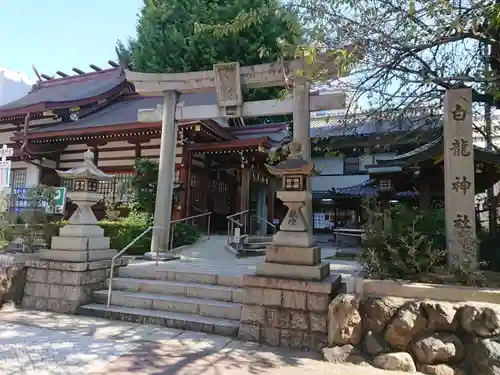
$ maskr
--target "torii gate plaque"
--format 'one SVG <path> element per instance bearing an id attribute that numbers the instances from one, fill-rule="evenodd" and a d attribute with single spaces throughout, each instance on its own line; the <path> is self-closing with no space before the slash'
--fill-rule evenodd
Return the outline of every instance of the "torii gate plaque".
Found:
<path id="1" fill-rule="evenodd" d="M 317 56 L 314 64 L 308 64 L 302 59 L 241 67 L 236 63 L 215 64 L 214 70 L 183 73 L 143 73 L 126 71 L 127 80 L 133 83 L 137 92 L 144 95 L 153 95 L 164 94 L 164 107 L 142 110 L 138 114 L 138 121 L 158 121 L 161 113 L 162 122 L 161 145 L 154 224 L 155 228 L 151 248 L 151 252 L 166 250 L 170 233 L 177 130 L 176 120 L 196 120 L 216 118 L 245 117 L 258 117 L 293 113 L 294 131 L 294 141 L 301 143 L 303 159 L 310 161 L 311 157 L 310 132 L 310 111 L 314 111 L 345 108 L 345 94 L 337 93 L 310 97 L 310 86 L 307 78 L 300 76 L 299 72 L 319 73 L 323 76 L 330 79 L 338 77 L 339 71 L 337 56 Z M 243 103 L 242 87 L 256 88 L 284 86 L 293 82 L 294 92 L 293 98 L 282 100 L 271 100 Z M 180 93 L 213 91 L 217 92 L 217 105 L 184 107 L 178 102 Z M 312 220 L 312 201 L 306 203 L 304 215 L 308 221 Z M 349 54 L 354 51 L 354 45 L 346 48 Z M 311 191 L 311 184 L 308 182 L 308 190 Z"/>

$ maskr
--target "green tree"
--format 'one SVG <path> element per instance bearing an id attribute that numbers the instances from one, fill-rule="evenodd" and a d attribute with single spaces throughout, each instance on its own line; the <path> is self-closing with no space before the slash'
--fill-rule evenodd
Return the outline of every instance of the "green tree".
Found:
<path id="1" fill-rule="evenodd" d="M 213 69 L 214 63 L 237 61 L 243 66 L 275 61 L 281 54 L 280 42 L 281 38 L 289 43 L 297 43 L 301 34 L 297 19 L 293 13 L 285 11 L 277 0 L 145 0 L 139 15 L 136 37 L 129 39 L 127 43 L 118 42 L 116 50 L 122 64 L 131 65 L 133 70 L 144 72 L 186 72 Z M 205 24 L 224 24 L 230 22 L 241 12 L 251 12 L 270 3 L 284 11 L 279 14 L 266 14 L 258 25 L 250 25 L 238 32 L 234 32 L 221 36 L 202 30 L 197 26 Z M 276 98 L 281 90 L 277 89 L 250 90 L 245 93 L 245 100 L 260 100 Z M 287 120 L 274 118 L 275 121 Z"/>

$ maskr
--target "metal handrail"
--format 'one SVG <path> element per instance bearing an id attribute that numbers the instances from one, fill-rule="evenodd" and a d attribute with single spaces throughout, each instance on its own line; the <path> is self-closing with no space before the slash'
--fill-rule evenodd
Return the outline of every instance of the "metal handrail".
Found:
<path id="1" fill-rule="evenodd" d="M 244 225 L 238 221 L 234 219 L 234 217 L 248 214 L 250 210 L 248 209 L 229 215 L 225 218 L 228 220 L 228 229 L 227 244 L 229 245 L 231 241 L 229 240 L 232 238 L 232 234 L 234 227 L 235 223 L 240 228 L 244 227 L 244 232 L 246 232 L 246 220 Z"/>
<path id="2" fill-rule="evenodd" d="M 207 235 L 210 235 L 211 217 L 212 212 L 206 212 L 196 215 L 194 215 L 180 219 L 175 220 L 171 221 L 171 223 L 172 229 L 174 228 L 175 224 L 181 222 L 187 221 L 193 219 L 199 218 L 201 217 L 208 216 L 207 229 Z M 173 241 L 174 237 L 173 234 L 173 230 L 170 231 L 171 234 L 170 243 L 170 249 L 174 248 L 173 247 Z M 158 253 L 157 255 L 157 264 L 158 262 Z"/>
<path id="3" fill-rule="evenodd" d="M 269 225 L 273 228 L 273 232 L 275 235 L 276 231 L 276 225 L 261 217 L 261 216 L 256 215 L 252 217 L 255 217 L 253 218 L 259 219 L 268 225 Z"/>
<path id="4" fill-rule="evenodd" d="M 114 256 L 112 257 L 111 261 L 111 265 L 108 290 L 107 307 L 109 307 L 110 306 L 112 290 L 112 286 L 113 278 L 114 274 L 115 260 L 122 256 L 125 252 L 139 240 L 153 229 L 160 229 L 162 228 L 153 226 L 148 228 L 132 241 L 119 252 Z M 157 252 L 158 254 L 158 249 Z"/>

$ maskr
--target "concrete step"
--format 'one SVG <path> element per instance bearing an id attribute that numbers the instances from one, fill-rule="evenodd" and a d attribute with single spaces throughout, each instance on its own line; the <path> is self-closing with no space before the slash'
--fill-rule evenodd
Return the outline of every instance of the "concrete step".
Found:
<path id="1" fill-rule="evenodd" d="M 248 236 L 245 242 L 248 243 L 271 243 L 273 238 L 272 236 Z"/>
<path id="2" fill-rule="evenodd" d="M 180 296 L 173 296 L 148 293 L 120 291 L 112 291 L 111 304 L 117 306 L 165 311 L 188 314 L 199 315 L 205 317 L 224 319 L 239 320 L 241 313 L 241 304 L 237 303 L 209 300 L 197 298 L 191 298 Z M 95 301 L 101 303 L 107 303 L 108 290 L 101 290 L 94 293 Z"/>
<path id="3" fill-rule="evenodd" d="M 146 324 L 152 324 L 174 328 L 227 336 L 236 337 L 238 332 L 239 320 L 234 320 L 220 319 L 188 314 L 179 313 L 119 306 L 113 306 L 107 307 L 103 304 L 88 304 L 78 308 L 77 313 L 81 315 L 97 317 Z"/>
<path id="4" fill-rule="evenodd" d="M 255 242 L 251 243 L 245 243 L 243 246 L 244 249 L 265 249 L 267 246 L 273 244 L 270 242 Z"/>
<path id="5" fill-rule="evenodd" d="M 192 272 L 180 269 L 169 269 L 171 270 L 159 269 L 155 266 L 147 267 L 141 266 L 139 262 L 138 266 L 131 264 L 125 267 L 120 267 L 118 270 L 118 277 L 128 278 L 143 279 L 169 281 L 175 281 L 187 283 L 205 284 L 229 287 L 243 287 L 243 276 L 222 275 L 218 275 L 215 272 L 209 273 Z"/>
<path id="6" fill-rule="evenodd" d="M 141 292 L 145 293 L 167 295 L 172 295 L 220 301 L 239 303 L 243 303 L 244 288 L 228 287 L 215 285 L 156 280 L 125 278 L 118 277 L 113 279 L 113 291 Z M 107 285 L 109 287 L 109 279 Z"/>

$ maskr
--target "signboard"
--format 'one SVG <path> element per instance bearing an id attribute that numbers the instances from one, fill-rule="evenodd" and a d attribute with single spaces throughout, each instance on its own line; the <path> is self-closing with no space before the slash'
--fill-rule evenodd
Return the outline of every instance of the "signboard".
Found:
<path id="1" fill-rule="evenodd" d="M 65 209 L 66 197 L 67 188 L 65 187 L 57 187 L 56 193 L 54 201 L 54 213 L 63 214 Z"/>
<path id="2" fill-rule="evenodd" d="M 10 188 L 10 179 L 11 165 L 11 161 L 6 158 L 13 156 L 13 149 L 8 147 L 4 144 L 0 151 L 0 189 Z"/>

